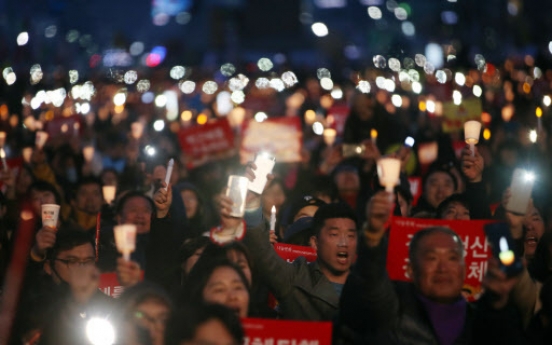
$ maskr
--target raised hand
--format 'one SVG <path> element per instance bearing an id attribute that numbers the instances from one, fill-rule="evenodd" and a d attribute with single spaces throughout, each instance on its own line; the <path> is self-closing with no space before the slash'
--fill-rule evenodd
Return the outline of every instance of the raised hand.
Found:
<path id="1" fill-rule="evenodd" d="M 248 191 L 246 199 L 246 209 L 251 209 L 260 207 L 261 201 L 261 195 L 255 193 L 250 191 Z M 256 176 L 254 171 L 257 167 L 254 162 L 248 162 L 245 172 L 245 176 L 251 181 L 255 180 Z M 263 191 L 264 192 L 274 178 L 274 174 L 267 174 L 267 182 Z"/>
<path id="2" fill-rule="evenodd" d="M 518 281 L 519 277 L 508 277 L 500 268 L 499 262 L 497 258 L 491 257 L 488 262 L 487 272 L 482 282 L 482 286 L 488 291 L 490 291 L 496 296 L 491 303 L 491 306 L 496 309 L 500 309 L 506 306 L 508 302 L 510 292 Z"/>
<path id="3" fill-rule="evenodd" d="M 161 182 L 161 187 L 156 192 L 153 199 L 156 209 L 156 214 L 157 218 L 165 218 L 169 211 L 170 207 L 172 203 L 172 188 L 168 187 L 165 182 Z M 167 187 L 167 189 L 164 188 Z"/>
<path id="4" fill-rule="evenodd" d="M 394 194 L 382 191 L 374 195 L 370 200 L 367 206 L 366 213 L 366 217 L 367 221 L 364 229 L 364 233 L 368 247 L 373 247 L 378 246 L 385 233 L 386 229 L 385 225 L 388 221 L 395 204 L 395 199 Z"/>
<path id="5" fill-rule="evenodd" d="M 46 254 L 46 251 L 51 248 L 55 245 L 56 237 L 56 229 L 51 227 L 43 226 L 37 233 L 35 237 L 36 241 L 35 245 L 32 250 L 38 256 L 43 258 Z"/>
<path id="6" fill-rule="evenodd" d="M 474 147 L 475 154 L 472 158 L 471 150 L 469 145 L 466 145 L 462 151 L 461 158 L 461 168 L 462 172 L 471 183 L 479 182 L 482 180 L 482 176 L 484 167 L 484 160 L 478 151 L 477 147 Z"/>
<path id="7" fill-rule="evenodd" d="M 117 265 L 116 270 L 119 282 L 124 287 L 129 287 L 137 284 L 141 279 L 141 270 L 139 264 L 133 261 L 128 261 L 123 258 L 117 258 Z"/>

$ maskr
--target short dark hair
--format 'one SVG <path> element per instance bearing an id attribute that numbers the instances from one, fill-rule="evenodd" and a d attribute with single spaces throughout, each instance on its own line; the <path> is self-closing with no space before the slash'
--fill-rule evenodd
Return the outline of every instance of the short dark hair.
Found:
<path id="1" fill-rule="evenodd" d="M 156 211 L 155 205 L 152 199 L 147 196 L 143 193 L 138 191 L 131 191 L 126 193 L 121 197 L 117 203 L 116 208 L 116 215 L 122 215 L 122 212 L 125 205 L 129 200 L 133 198 L 138 197 L 145 199 L 151 207 L 152 213 Z"/>
<path id="2" fill-rule="evenodd" d="M 454 238 L 457 242 L 462 255 L 464 256 L 464 245 L 459 235 L 448 227 L 437 226 L 435 227 L 430 227 L 419 231 L 414 234 L 410 242 L 409 251 L 409 258 L 410 262 L 414 267 L 416 259 L 415 260 L 419 247 L 421 240 L 430 235 L 437 233 L 441 233 L 449 235 Z"/>
<path id="3" fill-rule="evenodd" d="M 91 235 L 83 231 L 72 229 L 58 231 L 56 235 L 56 240 L 54 246 L 48 251 L 47 258 L 50 261 L 56 259 L 59 253 L 65 251 L 70 250 L 78 246 L 86 244 L 90 244 L 95 249 L 94 241 Z"/>
<path id="4" fill-rule="evenodd" d="M 442 218 L 442 214 L 447 208 L 450 204 L 455 203 L 461 204 L 463 206 L 470 211 L 470 207 L 469 202 L 465 195 L 456 193 L 450 196 L 441 202 L 438 207 L 436 213 L 438 218 Z"/>
<path id="5" fill-rule="evenodd" d="M 170 297 L 162 287 L 150 282 L 144 281 L 126 289 L 117 301 L 122 310 L 122 317 L 126 318 L 130 317 L 129 313 L 132 313 L 134 308 L 144 302 L 151 300 L 160 301 L 158 302 L 165 305 L 170 309 L 172 309 L 172 302 Z"/>
<path id="6" fill-rule="evenodd" d="M 221 322 L 233 338 L 235 344 L 242 344 L 244 339 L 244 332 L 239 318 L 234 311 L 224 306 L 215 304 L 201 304 L 197 305 L 186 306 L 174 313 L 167 323 L 165 333 L 165 345 L 179 345 L 194 339 L 198 328 L 207 322 L 214 320 Z"/>
<path id="7" fill-rule="evenodd" d="M 313 218 L 313 222 L 312 227 L 317 237 L 324 226 L 327 219 L 342 218 L 352 219 L 356 227 L 358 227 L 358 220 L 357 216 L 355 212 L 350 206 L 343 202 L 339 202 L 337 203 L 332 203 L 323 205 L 319 207 Z"/>
<path id="8" fill-rule="evenodd" d="M 42 180 L 37 180 L 31 184 L 28 188 L 28 192 L 29 196 L 32 191 L 45 192 L 51 192 L 54 196 L 56 204 L 60 205 L 61 203 L 61 196 L 60 194 L 54 185 L 46 181 Z"/>
<path id="9" fill-rule="evenodd" d="M 231 268 L 237 272 L 244 285 L 249 291 L 250 287 L 248 282 L 241 268 L 231 262 L 226 258 L 211 259 L 203 255 L 194 266 L 188 276 L 186 282 L 182 291 L 183 293 L 181 297 L 183 303 L 199 303 L 204 301 L 203 295 L 203 291 L 214 271 L 222 267 Z"/>
<path id="10" fill-rule="evenodd" d="M 228 253 L 233 251 L 241 253 L 245 256 L 251 270 L 253 270 L 253 263 L 248 249 L 242 242 L 234 241 L 226 244 L 222 246 L 211 242 L 205 248 L 202 255 L 204 259 L 211 260 L 222 260 L 228 258 Z M 202 260 L 202 258 L 199 259 Z"/>
<path id="11" fill-rule="evenodd" d="M 422 183 L 422 189 L 423 193 L 425 193 L 425 189 L 428 181 L 431 176 L 436 173 L 443 173 L 447 175 L 451 178 L 454 185 L 454 190 L 458 190 L 458 181 L 454 174 L 450 170 L 455 166 L 448 167 L 448 168 L 444 166 L 438 166 L 430 169 L 430 170 L 424 177 Z"/>

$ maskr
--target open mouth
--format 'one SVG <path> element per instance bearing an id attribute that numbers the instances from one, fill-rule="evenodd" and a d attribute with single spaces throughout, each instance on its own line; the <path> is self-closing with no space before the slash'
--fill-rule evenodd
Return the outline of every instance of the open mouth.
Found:
<path id="1" fill-rule="evenodd" d="M 525 243 L 528 245 L 532 246 L 536 246 L 538 242 L 538 239 L 534 236 L 528 236 L 527 238 L 526 236 Z"/>
<path id="2" fill-rule="evenodd" d="M 348 259 L 349 255 L 349 253 L 345 251 L 341 251 L 337 253 L 338 261 L 340 263 L 346 263 Z"/>

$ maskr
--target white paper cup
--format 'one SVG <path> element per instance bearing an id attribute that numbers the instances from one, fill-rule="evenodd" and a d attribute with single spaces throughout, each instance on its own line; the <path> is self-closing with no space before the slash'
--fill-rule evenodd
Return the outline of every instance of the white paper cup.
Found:
<path id="1" fill-rule="evenodd" d="M 475 149 L 474 146 L 479 142 L 480 136 L 481 127 L 481 123 L 477 121 L 468 121 L 464 123 L 465 142 L 470 145 L 470 149 L 472 154 L 473 157 L 475 153 Z"/>
<path id="2" fill-rule="evenodd" d="M 102 189 L 104 200 L 109 204 L 111 204 L 115 198 L 116 192 L 116 186 L 103 186 Z"/>
<path id="3" fill-rule="evenodd" d="M 42 216 L 42 224 L 43 226 L 47 226 L 53 228 L 57 228 L 57 225 L 59 216 L 60 206 L 56 204 L 44 204 L 41 206 L 42 210 L 41 212 Z"/>
<path id="4" fill-rule="evenodd" d="M 38 149 L 42 149 L 47 141 L 49 136 L 47 132 L 41 131 L 37 131 L 36 134 L 35 144 Z"/>
<path id="5" fill-rule="evenodd" d="M 334 144 L 336 137 L 336 130 L 332 128 L 326 128 L 323 133 L 324 141 L 325 142 L 327 146 L 331 146 Z"/>
<path id="6" fill-rule="evenodd" d="M 232 200 L 233 204 L 230 214 L 231 216 L 240 218 L 244 216 L 245 210 L 246 199 L 248 188 L 249 182 L 248 178 L 242 176 L 230 175 L 228 182 L 228 186 L 226 194 Z"/>
<path id="7" fill-rule="evenodd" d="M 399 180 L 401 167 L 401 161 L 396 158 L 382 158 L 377 161 L 377 171 L 380 183 L 384 187 L 387 192 L 393 192 L 395 186 L 399 184 Z"/>
<path id="8" fill-rule="evenodd" d="M 130 254 L 135 251 L 136 239 L 136 225 L 132 224 L 122 224 L 114 227 L 114 235 L 117 248 L 118 251 L 123 254 L 124 259 L 128 261 L 130 260 Z"/>
<path id="9" fill-rule="evenodd" d="M 94 156 L 94 154 L 95 150 L 93 146 L 85 146 L 83 149 L 83 155 L 86 162 L 91 162 Z"/>
<path id="10" fill-rule="evenodd" d="M 22 156 L 25 163 L 29 164 L 31 161 L 32 154 L 33 152 L 33 148 L 31 147 L 24 147 L 22 151 Z"/>

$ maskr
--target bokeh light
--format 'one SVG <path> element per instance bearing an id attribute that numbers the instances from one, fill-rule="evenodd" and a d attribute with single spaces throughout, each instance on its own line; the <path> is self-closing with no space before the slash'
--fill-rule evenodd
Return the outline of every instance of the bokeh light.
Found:
<path id="1" fill-rule="evenodd" d="M 29 40 L 29 36 L 28 32 L 22 32 L 18 34 L 17 38 L 17 42 L 18 46 L 23 46 L 27 44 Z"/>
<path id="2" fill-rule="evenodd" d="M 311 29 L 316 36 L 319 37 L 324 37 L 328 35 L 329 33 L 329 31 L 327 27 L 324 23 L 318 22 L 312 24 Z"/>

